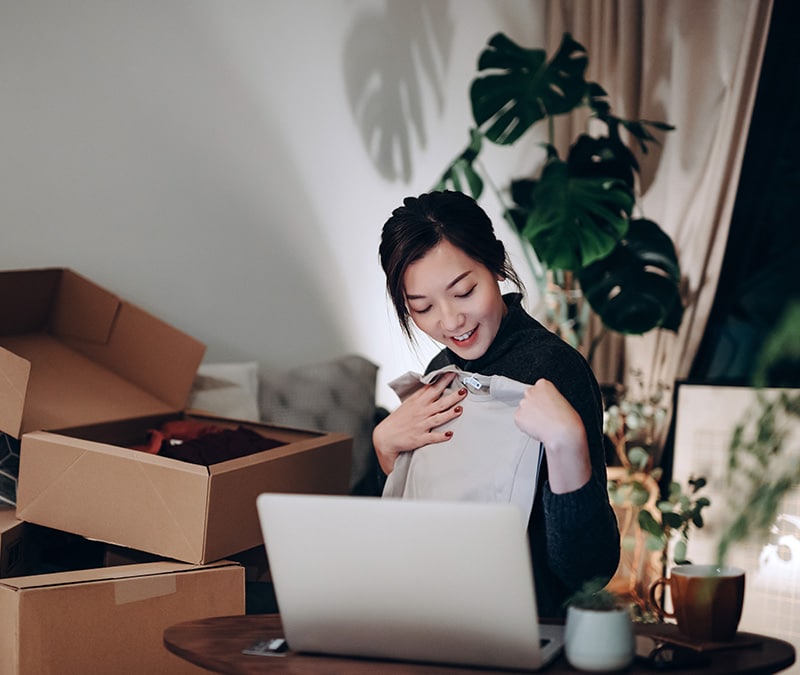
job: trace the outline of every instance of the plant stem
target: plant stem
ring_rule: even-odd
[[[606,336],[607,332],[607,328],[605,324],[601,324],[601,329],[599,333],[591,340],[587,356],[587,361],[590,366],[592,365],[594,356],[597,348],[602,339]]]

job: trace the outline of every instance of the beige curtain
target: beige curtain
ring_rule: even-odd
[[[557,47],[564,32],[569,32],[588,49],[589,77],[606,87],[614,111],[623,117],[668,121],[677,129],[661,136],[663,147],[638,158],[642,166],[640,215],[656,221],[675,241],[684,279],[687,309],[678,335],[668,331],[652,331],[644,336],[606,339],[592,362],[600,382],[637,368],[642,370],[650,387],[687,377],[703,333],[713,301],[726,242],[769,23],[772,0],[545,0],[548,55]],[[557,128],[557,144],[562,153],[584,121],[572,119]]]

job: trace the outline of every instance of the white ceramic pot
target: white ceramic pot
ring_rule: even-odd
[[[629,610],[625,608],[607,611],[582,609],[570,606],[567,611],[565,634],[565,656],[572,666],[580,670],[596,672],[606,672],[624,669],[632,663],[635,651],[634,632]]]

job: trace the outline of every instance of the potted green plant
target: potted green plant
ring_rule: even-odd
[[[596,672],[606,672],[619,670],[629,666],[634,657],[634,636],[631,615],[629,609],[618,596],[607,589],[601,580],[590,580],[578,591],[568,599],[565,633],[565,655],[570,665],[580,670]]]
[[[588,60],[585,48],[566,33],[556,54],[548,62],[544,50],[522,48],[500,32],[490,39],[478,60],[479,76],[471,83],[470,96],[474,123],[468,145],[445,170],[436,187],[460,190],[480,199],[487,174],[479,159],[485,141],[509,146],[542,122],[549,128],[549,142],[544,143],[545,158],[539,176],[524,176],[512,181],[504,195],[494,188],[504,209],[504,216],[535,253],[530,265],[542,295],[562,293],[552,305],[564,308],[562,319],[574,326],[581,312],[572,298],[584,298],[609,330],[638,335],[658,327],[677,331],[684,313],[680,295],[680,269],[673,242],[653,220],[633,216],[637,206],[636,179],[640,167],[635,155],[624,142],[624,135],[634,140],[643,154],[656,139],[650,130],[668,131],[673,127],[660,121],[626,120],[613,114],[604,88],[584,78]],[[554,118],[584,108],[605,133],[580,133],[563,160],[552,142]],[[575,340],[581,339],[580,326]]]
[[[660,464],[660,446],[656,440],[667,418],[666,398],[670,388],[658,385],[652,393],[646,393],[642,371],[632,371],[630,388],[620,387],[613,401],[608,405],[604,414],[604,432],[615,448],[616,464],[608,467],[608,489],[610,500],[618,519],[622,547],[620,564],[609,585],[610,589],[632,601],[636,621],[658,621],[658,615],[653,612],[649,602],[649,586],[661,576],[669,563],[687,564],[687,547],[691,529],[704,527],[703,511],[710,505],[710,500],[702,493],[706,483],[705,477],[690,477],[685,486],[674,480],[665,485],[663,496],[660,482],[664,473]]]

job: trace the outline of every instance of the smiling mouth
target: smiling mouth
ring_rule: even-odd
[[[477,329],[473,329],[459,336],[453,336],[453,339],[457,342],[461,342],[465,341],[471,337],[475,331]]]

